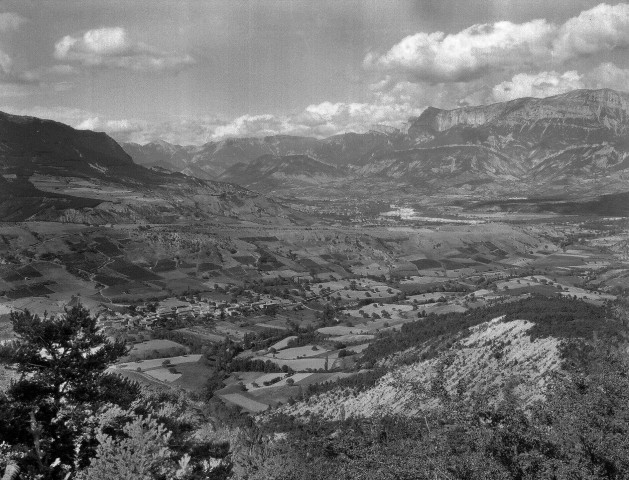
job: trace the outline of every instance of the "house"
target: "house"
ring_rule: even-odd
[[[192,306],[186,306],[184,307],[178,307],[176,310],[177,315],[184,316],[193,316],[194,314],[194,310]]]

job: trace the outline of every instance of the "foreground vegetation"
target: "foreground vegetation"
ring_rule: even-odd
[[[574,340],[569,349],[580,352],[566,374],[557,377],[546,399],[526,409],[519,405],[514,395],[507,394],[499,404],[492,404],[482,395],[471,400],[446,393],[438,379],[430,386],[441,399],[441,407],[410,418],[396,416],[328,422],[312,418],[305,424],[289,417],[276,415],[265,427],[270,431],[283,431],[287,435],[270,450],[260,447],[258,463],[250,469],[252,479],[489,479],[620,479],[629,477],[629,358],[624,349]]]
[[[65,315],[41,318],[28,312],[12,314],[11,319],[18,339],[2,349],[3,358],[17,367],[20,376],[0,398],[0,468],[8,472],[19,472],[19,479],[162,479],[225,478],[232,467],[228,460],[229,444],[207,429],[207,419],[185,397],[169,393],[142,392],[138,385],[106,372],[106,367],[127,351],[123,343],[108,341],[98,329],[95,320],[83,306],[71,308]]]
[[[110,341],[98,330],[95,319],[80,305],[59,316],[41,317],[26,312],[12,313],[11,319],[17,340],[2,347],[2,360],[17,367],[18,378],[0,398],[0,470],[24,480],[151,479],[354,479],[621,479],[629,477],[629,360],[625,334],[627,310],[621,301],[612,307],[593,307],[579,300],[536,297],[498,306],[508,319],[524,316],[536,322],[537,335],[552,335],[563,339],[564,369],[557,373],[544,399],[523,406],[517,394],[517,378],[507,385],[502,395],[446,390],[444,376],[436,375],[424,389],[437,402],[413,415],[379,415],[369,418],[342,418],[331,422],[311,415],[306,419],[271,412],[254,421],[216,401],[194,397],[184,392],[142,389],[138,384],[108,373],[107,367],[128,351],[124,344]],[[401,332],[382,335],[364,354],[373,362],[412,344],[421,344],[450,336],[497,315],[492,307],[466,313],[433,316],[406,325]],[[376,369],[343,380],[337,386],[357,388],[375,382],[383,373]]]

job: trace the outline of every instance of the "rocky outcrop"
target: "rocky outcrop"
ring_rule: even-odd
[[[403,366],[390,365],[390,371],[372,387],[357,393],[341,388],[311,398],[306,402],[280,408],[282,412],[298,417],[304,415],[306,411],[331,419],[338,418],[342,409],[347,417],[367,417],[390,414],[414,415],[421,410],[434,408],[439,401],[431,390],[431,384],[437,375],[442,375],[444,388],[451,394],[463,387],[466,396],[482,391],[493,392],[494,399],[500,398],[510,381],[517,379],[518,384],[512,393],[518,396],[525,405],[543,397],[552,374],[561,368],[562,362],[559,352],[560,341],[552,336],[532,339],[529,331],[535,324],[525,320],[504,321],[503,316],[472,328],[449,348],[442,351],[436,358],[407,364],[412,352],[407,352]]]
[[[596,128],[609,129],[619,136],[629,132],[629,94],[604,89],[602,90],[579,90],[548,98],[525,98],[486,106],[466,107],[453,110],[442,110],[430,107],[425,110],[422,115],[413,121],[409,129],[409,135],[428,127],[437,132],[443,132],[457,126],[490,127],[494,128],[523,126],[538,122],[564,124],[573,121]]]

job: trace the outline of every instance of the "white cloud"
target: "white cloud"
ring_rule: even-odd
[[[363,132],[375,125],[387,125],[399,128],[412,116],[420,113],[424,109],[415,107],[410,103],[401,101],[397,102],[389,102],[385,99],[379,99],[376,95],[376,100],[372,103],[335,103],[325,102],[308,106],[301,114],[296,117],[302,124],[318,128],[318,134],[322,136],[351,131],[356,132]]]
[[[77,63],[89,67],[115,68],[149,72],[179,71],[192,65],[196,62],[190,55],[165,52],[140,42],[131,41],[125,29],[118,27],[89,30],[78,36],[67,35],[56,43],[54,55],[58,60]]]
[[[427,82],[466,82],[498,70],[513,70],[532,65],[559,66],[572,59],[590,56],[603,52],[629,47],[629,5],[623,4],[612,6],[602,4],[568,20],[561,26],[540,19],[518,24],[506,21],[472,26],[457,33],[447,34],[440,32],[427,33],[422,32],[406,37],[383,54],[371,51],[364,59],[364,68],[385,71],[414,81]]]
[[[89,117],[74,126],[79,130],[84,130],[103,131],[110,134],[127,134],[140,131],[146,126],[138,122],[125,119],[117,119],[111,120],[103,119],[100,117]]]
[[[559,30],[553,42],[552,52],[556,60],[563,61],[575,58],[613,50],[617,48],[629,48],[629,4],[621,4],[613,6],[601,4],[591,9],[583,12],[576,17],[569,19]]]
[[[546,71],[535,74],[520,73],[513,76],[511,80],[502,82],[494,87],[492,91],[493,100],[500,102],[511,100],[524,97],[534,97],[541,98],[556,95],[580,88],[585,88],[582,75],[573,70],[561,74],[554,71],[546,72]]]
[[[308,105],[304,110],[292,115],[243,115],[224,125],[216,127],[211,135],[211,139],[219,139],[227,137],[236,137],[263,136],[283,134],[322,137],[348,132],[365,132],[376,125],[386,125],[398,128],[403,126],[411,116],[420,114],[423,108],[416,108],[408,104],[388,103],[338,103],[326,102]]]
[[[212,135],[217,138],[225,137],[256,136],[272,135],[286,129],[284,123],[286,120],[270,114],[254,115],[246,114],[235,119],[231,122],[216,128]]]
[[[548,55],[548,46],[555,27],[544,20],[536,20],[522,24],[516,24],[506,21],[491,24],[475,25],[455,34],[447,35],[443,32],[427,33],[419,33],[405,38],[383,55],[369,53],[363,62],[366,67],[380,69],[387,71],[408,73],[417,80],[432,82],[455,82],[473,79],[495,67],[521,64],[523,60],[528,61]]]

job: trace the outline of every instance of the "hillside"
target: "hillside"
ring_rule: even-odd
[[[285,407],[285,411],[292,415],[302,416],[307,412],[333,420],[343,415],[350,417],[368,417],[391,414],[415,415],[418,410],[433,407],[437,399],[430,387],[440,374],[444,377],[446,390],[453,394],[459,389],[465,389],[467,394],[498,391],[511,381],[517,379],[517,391],[525,404],[541,397],[551,373],[560,367],[559,342],[555,337],[531,339],[528,332],[535,324],[524,320],[502,321],[501,316],[496,319],[471,328],[467,334],[435,358],[393,368],[372,387],[354,395],[347,389],[340,388],[313,398],[306,403],[298,403],[293,407]]]
[[[399,332],[382,335],[363,351],[358,363],[362,368],[353,378],[310,391],[304,400],[282,407],[281,412],[298,417],[318,416],[332,420],[348,417],[370,417],[388,415],[416,415],[418,411],[435,408],[443,395],[464,400],[477,395],[484,395],[496,402],[507,394],[515,395],[523,406],[543,398],[553,374],[562,370],[567,357],[575,354],[576,348],[562,349],[570,339],[615,338],[623,327],[607,318],[609,312],[603,307],[596,307],[577,300],[532,296],[509,303],[458,313],[433,316],[404,325]],[[374,368],[368,374],[367,366]]]
[[[130,181],[137,180],[143,169],[139,169],[128,154],[111,138],[105,134],[86,130],[76,130],[66,125],[53,121],[30,117],[11,115],[0,112],[0,150],[1,154],[0,171],[5,175],[31,176],[36,173],[41,174],[66,176],[70,175],[91,178],[114,178],[118,181]]]
[[[103,133],[74,129],[58,122],[0,113],[0,221],[42,220],[99,224],[137,222],[164,223],[186,218],[238,217],[244,219],[286,223],[291,212],[273,201],[241,187],[221,182],[204,180],[156,167],[148,168],[138,165],[113,139]]]

